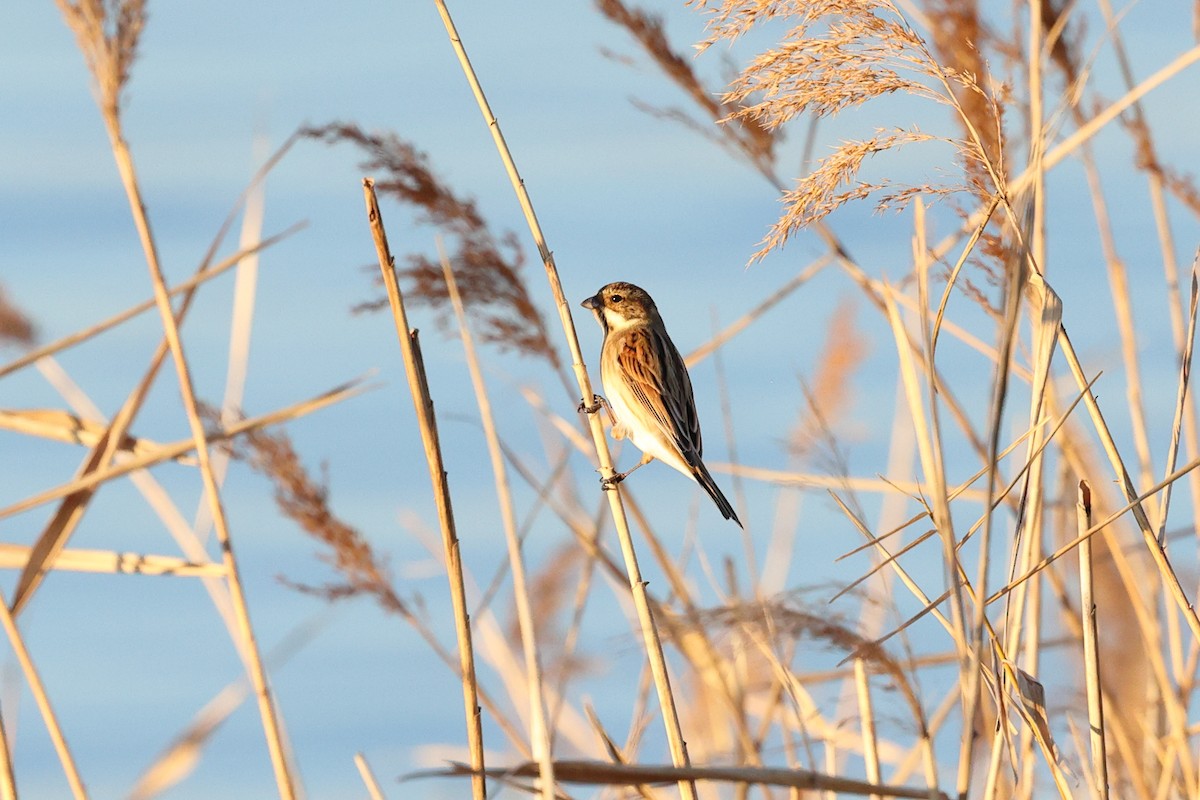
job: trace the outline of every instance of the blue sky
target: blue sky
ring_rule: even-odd
[[[687,104],[588,3],[458,3],[451,9],[532,197],[573,304],[613,279],[639,282],[655,296],[675,341],[686,352],[749,309],[823,251],[815,237],[802,236],[760,266],[745,262],[779,209],[773,189],[700,137],[636,110],[629,98],[666,106]],[[473,196],[495,230],[516,230],[526,251],[528,281],[557,334],[548,292],[512,192],[431,3],[252,4],[223,1],[154,5],[126,100],[125,122],[169,280],[189,274],[255,167],[254,136],[279,143],[298,126],[343,120],[395,132],[427,152],[436,171],[461,194]],[[328,463],[333,507],[390,557],[403,596],[420,595],[444,642],[451,643],[445,581],[412,529],[436,520],[394,333],[385,316],[350,316],[349,308],[374,293],[365,266],[373,262],[354,151],[302,141],[272,174],[267,185],[265,234],[306,219],[308,228],[262,256],[246,412],[260,414],[373,370],[379,388],[289,426],[309,466]],[[7,3],[0,11],[0,144],[0,282],[49,341],[150,296],[150,285],[81,57],[52,3]],[[181,580],[69,574],[52,576],[21,622],[87,781],[96,797],[120,796],[198,707],[238,674],[238,663],[199,584]],[[385,780],[431,762],[421,746],[463,742],[458,683],[408,628],[359,599],[335,610],[319,637],[272,677],[310,797],[363,795],[350,757],[362,749]],[[797,378],[811,379],[833,310],[855,290],[845,277],[828,270],[728,346],[724,352],[739,459],[751,465],[786,469],[782,439],[803,409]],[[225,493],[256,630],[266,650],[325,607],[281,585],[276,576],[318,582],[329,578],[315,545],[275,512],[266,481],[235,465]],[[412,320],[423,332],[468,568],[486,585],[504,555],[482,437],[459,345],[419,309]],[[1161,299],[1161,274],[1143,180],[1127,168],[1131,144],[1114,126],[1095,140],[1100,162],[1118,164],[1107,186],[1143,332],[1148,385],[1159,459],[1165,450],[1175,369]],[[1066,162],[1052,178],[1050,279],[1066,300],[1066,322],[1086,363],[1114,374],[1103,394],[1124,394],[1112,329],[1092,322],[1109,301],[1080,168]],[[257,715],[247,706],[217,735],[197,772],[169,797],[268,797],[273,785]],[[160,330],[153,313],[61,357],[61,363],[106,413],[113,413],[144,369]],[[574,413],[555,380],[530,359],[487,353],[487,370],[505,440],[545,469],[547,430],[511,387],[534,384],[568,420]],[[623,731],[641,660],[612,594],[599,594],[588,649],[612,657],[583,687]],[[73,546],[174,554],[174,545],[131,487],[105,487]],[[35,710],[9,657],[0,698],[15,745],[18,782],[29,797],[61,796],[66,787]],[[854,472],[868,477],[885,471],[895,371],[863,369],[842,426]],[[794,535],[802,553],[789,574],[789,587],[855,578],[866,562],[834,565],[833,558],[858,543],[823,493],[812,493]],[[232,280],[222,278],[203,292],[183,334],[201,397],[216,401],[222,393]],[[869,274],[899,279],[909,270],[910,219],[855,207],[832,222]],[[84,452],[3,433],[3,504],[68,478]],[[1192,171],[1198,78],[1193,69],[1151,96],[1146,104],[1167,161]],[[1186,27],[1147,6],[1132,8],[1124,22],[1141,78],[1191,45]],[[638,473],[634,488],[673,547],[683,547],[678,514],[698,502],[696,490],[670,470],[652,466]],[[134,432],[163,441],[187,435],[173,374],[166,369]],[[712,360],[692,372],[711,461],[728,460]],[[700,496],[698,531],[711,562],[740,557],[741,541]],[[2,407],[61,407],[63,401],[29,369],[0,385]],[[394,250],[433,252],[432,234],[394,204],[383,208]],[[856,313],[874,365],[894,363],[894,344],[877,314],[859,299]],[[746,518],[762,553],[779,491],[751,483]],[[962,352],[950,362],[970,377],[958,388],[982,419],[990,371]],[[535,569],[569,534],[543,511],[526,544]],[[199,480],[186,468],[167,466],[158,474],[188,516],[200,500]],[[667,30],[681,49],[702,36],[702,17],[672,3]],[[29,543],[50,512],[46,508],[0,522],[0,540]],[[588,463],[577,456],[570,466],[585,508],[601,501]],[[890,99],[877,112],[897,126],[928,118],[904,99]],[[1184,264],[1198,237],[1196,220],[1175,209],[1176,241]],[[599,328],[580,310],[575,320],[589,365],[599,350]],[[865,131],[836,120],[820,128],[817,151]],[[725,72],[723,47],[696,62],[713,85]],[[992,330],[960,296],[951,312],[989,338]],[[931,167],[919,154],[871,168],[919,173]],[[422,796],[460,797],[464,785],[424,782]],[[800,164],[802,130],[785,145],[783,166]],[[1121,90],[1103,65],[1094,80],[1108,99]],[[941,208],[931,220],[939,235],[955,228],[954,216]],[[603,56],[601,48],[637,56],[632,67]],[[517,488],[520,513],[535,505],[529,488]],[[507,582],[495,604],[507,619]]]

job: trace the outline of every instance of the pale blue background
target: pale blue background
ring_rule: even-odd
[[[712,335],[712,310],[730,323],[823,251],[816,239],[803,236],[761,266],[743,265],[779,208],[768,184],[701,138],[635,110],[628,98],[687,108],[687,102],[587,3],[455,3],[458,26],[522,172],[573,303],[613,279],[633,280],[654,293],[680,350],[689,351]],[[495,230],[516,230],[526,250],[528,283],[559,335],[542,272],[505,176],[431,3],[207,3],[154,4],[126,103],[125,122],[168,277],[176,282],[191,272],[255,166],[252,139],[261,130],[280,143],[296,126],[343,120],[396,132],[430,154],[434,169],[461,194],[475,197]],[[402,596],[421,595],[444,642],[453,645],[445,580],[399,515],[416,513],[427,527],[436,519],[391,321],[385,316],[350,317],[347,309],[371,295],[372,248],[363,211],[357,153],[304,141],[273,172],[266,191],[266,235],[306,218],[310,227],[262,256],[246,412],[266,412],[376,368],[382,388],[289,426],[309,466],[329,462],[333,507],[390,558]],[[82,60],[52,2],[19,2],[0,9],[0,282],[48,341],[149,297],[150,285]],[[68,574],[52,576],[21,622],[89,787],[96,797],[120,797],[193,712],[238,673],[237,661],[199,584],[185,580]],[[459,684],[405,625],[359,599],[339,607],[318,639],[272,676],[310,797],[365,796],[350,758],[363,749],[392,796],[463,796],[466,783],[393,784],[394,777],[430,763],[415,748],[463,742]],[[830,315],[852,284],[830,269],[727,347],[725,357],[740,458],[748,464],[785,469],[784,438],[804,408],[797,377],[811,379]],[[266,481],[235,466],[224,490],[255,626],[265,650],[324,606],[281,586],[275,576],[320,583],[330,577],[314,544],[275,512]],[[417,309],[412,321],[423,330],[467,567],[486,585],[504,557],[491,479],[459,345],[440,336],[429,313]],[[1127,443],[1122,381],[1105,279],[1078,163],[1071,162],[1052,176],[1049,275],[1066,302],[1066,321],[1090,370],[1107,369],[1115,432]],[[1130,141],[1112,126],[1095,141],[1099,159],[1116,166],[1106,187],[1133,284],[1157,459],[1165,454],[1176,374],[1144,181],[1129,169]],[[855,398],[841,427],[855,475],[883,473],[894,398],[894,344],[874,310],[860,300],[857,315],[875,366],[854,376]],[[270,797],[273,784],[257,713],[248,705],[215,736],[198,771],[171,798]],[[585,651],[603,659],[600,671],[571,695],[591,697],[615,732],[626,730],[641,656],[610,593],[599,589],[590,607]],[[142,372],[159,335],[152,313],[62,357],[62,363],[107,413],[114,411]],[[866,560],[832,561],[859,541],[822,492],[805,502],[790,586],[821,585],[816,602],[865,569]],[[742,553],[735,531],[678,475],[658,465],[640,472],[632,486],[672,548],[681,548],[680,512],[699,507],[699,534],[713,564]],[[486,352],[503,438],[535,465],[546,465],[539,423],[511,386],[532,383],[569,419],[575,404],[536,361]],[[106,486],[73,541],[74,546],[174,554],[174,545],[131,487]],[[65,797],[66,786],[33,704],[11,665],[4,716],[15,743],[18,784],[27,797]],[[221,279],[202,292],[184,333],[200,395],[221,398],[232,280]],[[904,276],[909,264],[910,220],[859,206],[833,220],[853,254],[874,275]],[[84,451],[4,434],[0,497],[4,505],[69,477]],[[1193,70],[1146,101],[1163,156],[1184,170],[1193,170],[1198,79]],[[1140,78],[1191,45],[1183,4],[1142,4],[1124,22]],[[906,98],[890,98],[866,114],[822,126],[817,152],[877,125],[945,124]],[[187,435],[169,368],[134,432],[168,441]],[[728,460],[712,360],[693,371],[711,461]],[[982,420],[990,387],[987,367],[948,341],[943,353],[959,372],[958,395]],[[28,369],[0,384],[0,407],[59,407],[62,401]],[[432,233],[390,202],[383,209],[395,251],[433,251]],[[744,518],[764,549],[778,490],[751,484]],[[527,544],[533,569],[570,534],[543,510]],[[188,515],[201,497],[195,474],[173,465],[156,471]],[[869,168],[904,177],[931,175],[938,153],[916,151]],[[672,4],[668,30],[681,50],[702,36],[702,18]],[[0,539],[28,543],[50,512],[47,507],[0,523]],[[1196,221],[1175,210],[1177,245],[1185,265],[1198,233]],[[589,464],[576,456],[571,467],[588,509],[599,502]],[[951,314],[988,338],[991,326],[959,295]],[[696,64],[714,86],[727,71],[723,46]],[[781,172],[798,172],[803,130],[797,127],[784,148]],[[599,347],[598,329],[582,312],[576,319],[589,363]],[[911,567],[929,588],[939,583],[932,549]],[[1103,58],[1095,80],[1109,99],[1122,91]],[[943,208],[932,216],[938,239],[957,223]],[[602,56],[600,47],[638,56],[634,69]],[[694,561],[690,573],[708,603],[718,602]],[[659,729],[652,726],[647,757],[663,758]],[[521,518],[534,505],[531,491],[517,486]],[[976,467],[964,452],[950,454],[963,476]],[[657,570],[647,564],[652,590],[666,592]],[[495,605],[508,617],[507,583]]]

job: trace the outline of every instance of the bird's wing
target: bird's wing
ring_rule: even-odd
[[[702,454],[702,439],[691,384],[684,362],[673,344],[665,334],[648,328],[631,331],[624,337],[616,359],[619,368],[634,396],[666,436],[674,442],[687,462],[695,466]]]

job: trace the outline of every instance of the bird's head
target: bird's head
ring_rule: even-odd
[[[658,312],[654,302],[647,292],[639,287],[625,282],[614,282],[603,287],[594,295],[582,301],[581,306],[592,310],[601,326],[606,332],[642,322],[649,322],[657,316]]]

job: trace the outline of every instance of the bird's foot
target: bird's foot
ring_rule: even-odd
[[[610,477],[602,477],[600,481],[602,490],[607,491],[611,491],[615,489],[617,485],[623,481],[627,477],[628,473],[617,473]]]
[[[578,411],[591,415],[596,413],[604,406],[606,402],[603,397],[593,393],[592,402],[589,406],[585,400],[581,400],[577,408]]]

